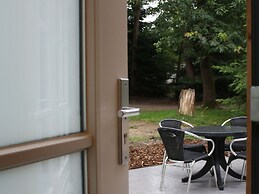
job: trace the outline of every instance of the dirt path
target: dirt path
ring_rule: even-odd
[[[167,99],[153,99],[143,98],[141,99],[135,99],[130,102],[130,106],[140,108],[141,111],[146,110],[144,111],[163,110],[168,110],[177,109],[178,107],[177,103]],[[159,127],[158,124],[140,121],[130,121],[129,125],[129,136],[132,137],[136,137],[148,139],[151,139],[151,141],[156,137],[158,136],[157,129]]]
[[[150,111],[155,110],[165,110],[178,109],[178,103],[173,101],[166,98],[151,99],[147,98],[135,98],[131,100],[130,105],[130,106],[135,107],[141,108],[139,109],[142,110],[146,110]]]
[[[156,129],[158,128],[158,124],[148,123],[149,122],[134,121],[130,121],[130,135],[135,136],[145,136],[150,137],[156,135]]]

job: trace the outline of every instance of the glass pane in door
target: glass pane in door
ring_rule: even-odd
[[[12,194],[82,194],[82,179],[81,158],[81,153],[76,153],[74,154],[68,155],[32,164],[0,172],[0,187],[1,193]]]
[[[28,141],[41,139],[73,133],[80,131],[80,99],[79,92],[80,44],[80,4],[80,0],[0,0],[0,24],[1,28],[0,39],[0,105],[0,146],[4,146]]]

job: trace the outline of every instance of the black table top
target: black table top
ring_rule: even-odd
[[[199,127],[195,127],[187,130],[188,131],[201,136],[212,137],[219,137],[236,136],[246,136],[247,129],[246,127],[236,126],[203,126]]]

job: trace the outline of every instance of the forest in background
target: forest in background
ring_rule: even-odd
[[[240,0],[160,0],[154,1],[150,0],[128,0],[128,62],[130,85],[130,97],[138,96],[145,97],[168,97],[173,100],[177,100],[182,89],[190,88],[195,89],[196,96],[196,100],[200,102],[207,107],[215,107],[218,102],[237,105],[240,108],[244,109],[246,100],[246,0]],[[151,21],[145,18],[153,16]]]

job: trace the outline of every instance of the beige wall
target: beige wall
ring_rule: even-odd
[[[123,77],[127,77],[127,11],[126,0],[87,0],[86,16],[87,24],[86,28],[87,36],[86,44],[87,62],[87,127],[89,131],[94,137],[93,146],[89,151],[88,158],[89,194],[124,194],[128,193],[128,165],[118,165],[118,122],[117,118],[118,106],[118,78]]]

